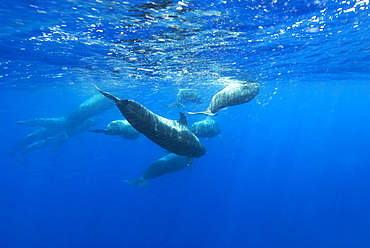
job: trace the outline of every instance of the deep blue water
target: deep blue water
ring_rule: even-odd
[[[1,132],[0,153],[0,247],[5,248],[160,247],[186,248],[190,247],[311,248],[370,248],[370,156],[369,151],[370,129],[370,13],[368,0],[356,1],[189,1],[185,2],[159,1],[36,1],[4,1],[0,3],[0,113]],[[262,84],[257,100],[224,109],[215,118],[221,129],[221,136],[200,139],[207,149],[206,155],[195,159],[189,168],[148,180],[149,187],[143,188],[126,184],[124,180],[138,178],[148,165],[169,153],[142,135],[139,139],[131,140],[84,131],[70,138],[55,151],[53,144],[26,154],[22,159],[9,155],[16,143],[36,128],[15,124],[20,121],[38,117],[44,118],[67,116],[83,102],[97,93],[92,83],[120,97],[136,100],[157,114],[170,119],[179,119],[178,111],[200,111],[206,108],[213,95],[223,88],[228,78],[240,80],[255,80]],[[176,94],[180,88],[198,89],[202,96],[202,104],[189,103],[184,109],[164,107],[176,100]],[[98,122],[94,128],[104,129],[109,122],[124,118],[115,106],[91,118]],[[187,115],[189,126],[205,117]]]

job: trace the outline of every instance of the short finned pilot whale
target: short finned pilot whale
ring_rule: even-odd
[[[21,121],[17,121],[17,124],[26,126],[37,127],[43,127],[50,128],[61,129],[65,127],[66,119],[65,117],[58,117],[54,118],[32,118],[27,120]]]
[[[130,123],[129,124],[127,120],[116,120],[109,123],[106,129],[102,130],[88,130],[91,132],[99,133],[103,133],[107,135],[118,135],[126,139],[133,140],[138,138],[140,134],[137,130],[132,127]]]
[[[171,153],[161,158],[153,163],[148,167],[145,170],[142,174],[138,179],[130,180],[125,180],[126,183],[142,187],[146,187],[148,186],[147,179],[150,179],[158,177],[168,173],[171,173],[179,171],[184,169],[188,167],[188,158],[185,156],[181,156]]]
[[[186,116],[180,112],[180,119],[177,121],[164,118],[152,112],[139,103],[133,100],[121,99],[101,90],[96,87],[99,92],[108,98],[114,101],[122,114],[131,125],[138,131],[158,145],[167,150],[178,155],[187,156],[191,158],[198,158],[202,156],[207,152],[204,146],[200,141],[188,128]]]
[[[65,126],[66,132],[65,130],[65,135],[70,136],[70,133],[74,131],[73,130],[75,127],[80,125],[89,118],[90,118],[107,110],[113,106],[112,102],[108,100],[99,94],[96,94],[96,95],[90,98],[84,102],[71,113],[66,117]]]
[[[182,108],[186,107],[181,103],[201,103],[201,96],[197,89],[180,89],[177,95],[177,97],[176,102],[174,102],[166,106],[167,107],[173,107]]]
[[[207,116],[204,120],[196,122],[192,125],[191,130],[197,137],[210,138],[214,137],[220,134],[220,130],[221,131],[219,126],[218,123],[209,116]]]
[[[215,113],[226,107],[230,106],[239,105],[247,102],[251,100],[259,93],[260,85],[259,83],[251,82],[241,82],[237,81],[231,83],[222,90],[214,95],[208,107],[205,111],[199,112],[187,112],[190,114],[202,114],[214,116],[218,114]]]

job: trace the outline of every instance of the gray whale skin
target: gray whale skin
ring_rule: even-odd
[[[189,167],[188,162],[188,158],[185,156],[180,156],[172,153],[168,155],[165,155],[167,156],[161,158],[153,163],[148,167],[145,170],[142,174],[138,179],[130,180],[125,180],[126,183],[142,187],[146,187],[148,186],[147,179],[150,179],[158,177],[168,173],[171,173],[179,171]]]
[[[242,83],[231,83],[222,90],[215,94],[212,99],[208,107],[205,111],[199,112],[186,112],[189,114],[202,114],[214,116],[218,114],[215,113],[226,107],[231,106],[239,105],[247,102],[251,100],[259,93],[260,87],[260,83],[250,82],[244,82]]]
[[[172,153],[182,156],[187,156],[191,158],[198,158],[202,156],[207,152],[204,146],[196,136],[188,129],[186,116],[180,111],[180,118],[178,121],[170,120],[155,114],[136,101],[131,100],[121,99],[101,90],[95,86],[99,92],[108,98],[114,101],[119,110],[129,123],[138,131],[158,145]]]

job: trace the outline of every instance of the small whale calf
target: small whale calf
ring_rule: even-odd
[[[140,134],[137,130],[132,127],[130,123],[126,120],[117,120],[113,121],[108,124],[106,129],[102,130],[89,130],[90,132],[101,133],[108,135],[119,135],[124,138],[127,139],[132,140],[137,139],[140,135]]]
[[[241,82],[237,81],[231,83],[222,90],[214,95],[208,107],[205,111],[199,112],[187,112],[190,114],[198,114],[213,115],[211,116],[218,115],[215,113],[226,107],[230,106],[239,105],[247,102],[251,100],[259,93],[260,87],[260,83],[250,82]]]
[[[219,126],[217,122],[209,116],[207,116],[204,120],[197,122],[196,122],[192,125],[191,130],[197,137],[210,138],[214,137],[220,134],[221,131]]]
[[[142,187],[147,187],[148,185],[149,184],[145,181],[148,179],[156,178],[165,174],[174,172],[179,171],[188,167],[188,157],[184,156],[180,156],[172,153],[168,155],[164,157],[163,157],[152,164],[144,171],[140,178],[132,180],[125,180],[126,183]]]
[[[178,155],[185,156],[192,158],[198,158],[202,156],[207,152],[204,146],[200,141],[188,128],[186,116],[180,112],[180,119],[177,121],[164,118],[152,112],[136,101],[131,100],[121,99],[101,90],[96,87],[99,92],[108,98],[114,101],[119,110],[129,123],[138,131],[158,145],[167,150]]]

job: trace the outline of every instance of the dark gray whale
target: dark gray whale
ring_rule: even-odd
[[[138,138],[140,134],[137,130],[132,127],[130,123],[126,120],[117,120],[110,122],[104,130],[88,130],[91,132],[99,133],[103,133],[107,135],[119,135],[122,137],[126,139],[133,140]]]
[[[179,171],[188,167],[188,157],[184,156],[180,156],[172,153],[162,158],[161,158],[153,163],[148,167],[147,167],[143,173],[140,178],[132,180],[125,180],[126,183],[142,187],[147,187],[148,185],[149,184],[145,181],[148,179],[156,178],[165,174],[174,172]]]
[[[167,150],[178,155],[198,158],[202,156],[206,153],[206,149],[197,137],[188,129],[186,116],[180,111],[180,118],[178,121],[170,120],[155,114],[137,102],[132,100],[127,100],[118,98],[106,92],[104,92],[97,88],[99,92],[108,98],[114,101],[122,114],[131,125],[138,131],[158,145]]]
[[[231,83],[222,90],[214,95],[208,107],[205,111],[199,112],[187,112],[190,114],[198,114],[213,115],[211,116],[218,115],[215,113],[226,107],[230,106],[239,105],[247,102],[251,100],[259,93],[260,87],[260,83],[250,82],[246,82],[244,83]]]

